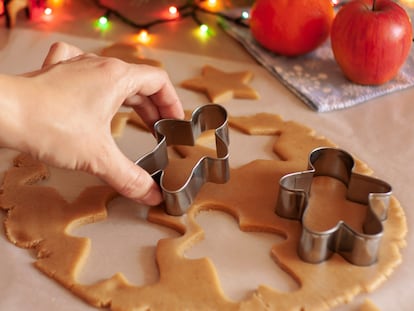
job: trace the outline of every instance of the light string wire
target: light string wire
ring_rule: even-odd
[[[189,1],[185,4],[177,7],[177,16],[170,18],[163,18],[155,19],[149,22],[145,23],[138,23],[128,18],[117,10],[110,7],[101,3],[99,0],[94,0],[97,7],[105,11],[104,16],[109,19],[111,15],[114,16],[124,23],[134,28],[143,30],[147,30],[155,25],[167,23],[184,19],[184,18],[191,17],[194,21],[199,26],[203,24],[199,18],[197,13],[200,12],[207,14],[214,15],[231,22],[235,23],[244,27],[249,27],[245,20],[242,16],[238,17],[233,17],[226,14],[222,12],[214,12],[209,10],[202,7],[195,1]],[[201,0],[198,2],[205,2],[205,0]]]

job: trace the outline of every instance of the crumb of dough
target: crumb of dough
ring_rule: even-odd
[[[117,42],[109,46],[102,49],[100,54],[103,56],[117,58],[129,63],[140,64],[144,64],[153,66],[158,67],[162,67],[162,63],[160,61],[148,58],[142,57],[140,50],[139,45],[128,43]]]
[[[236,72],[224,72],[206,64],[202,69],[201,75],[181,82],[181,87],[198,92],[204,92],[212,103],[223,103],[233,98],[246,99],[259,99],[259,94],[247,84],[252,80],[253,76],[252,72],[248,71]]]
[[[360,309],[358,310],[363,311],[380,311],[380,308],[377,307],[372,300],[371,300],[367,298],[361,305]]]
[[[4,224],[8,239],[17,246],[34,249],[36,256],[35,266],[44,273],[64,286],[93,306],[109,308],[113,310],[264,310],[325,310],[349,302],[358,294],[372,291],[385,281],[401,261],[401,248],[405,246],[407,227],[404,211],[395,197],[391,198],[389,213],[384,225],[384,233],[378,259],[374,265],[366,267],[352,265],[337,254],[321,264],[306,263],[298,257],[297,250],[301,229],[301,222],[280,218],[274,213],[280,177],[285,174],[306,169],[309,152],[317,147],[335,145],[324,137],[316,136],[313,130],[303,125],[266,114],[231,118],[231,126],[245,133],[274,133],[277,137],[273,149],[281,160],[255,160],[240,167],[231,169],[229,182],[225,184],[208,183],[203,186],[186,215],[178,217],[167,215],[161,207],[150,208],[147,220],[169,227],[181,234],[178,238],[164,239],[157,242],[156,257],[160,278],[156,284],[138,286],[130,284],[121,273],[93,284],[79,284],[77,276],[87,255],[90,241],[86,238],[73,237],[70,233],[72,227],[106,218],[106,205],[116,194],[107,186],[87,187],[74,202],[67,203],[54,188],[36,185],[37,181],[48,177],[47,168],[41,163],[24,154],[16,158],[14,166],[6,172],[0,193],[0,207],[7,211],[7,216]],[[203,238],[203,229],[197,224],[196,215],[202,210],[220,210],[235,216],[242,231],[263,231],[279,235],[286,239],[267,251],[277,265],[287,272],[298,284],[299,289],[291,292],[281,292],[264,284],[255,289],[251,296],[241,301],[230,300],[223,291],[214,265],[210,258],[188,259],[184,252]],[[198,144],[194,146],[176,146],[176,150],[182,157],[172,158],[165,172],[165,182],[168,188],[183,181],[197,160],[206,154],[214,156],[214,150]],[[357,161],[356,172],[370,174],[372,170],[364,163]],[[339,193],[335,199],[340,213],[346,201]],[[124,126],[130,118],[122,115]],[[316,205],[318,201],[317,195],[312,200]]]

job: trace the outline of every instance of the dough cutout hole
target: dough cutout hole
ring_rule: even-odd
[[[299,289],[299,284],[287,273],[278,266],[271,256],[271,248],[285,239],[273,233],[257,232],[247,232],[241,231],[235,219],[230,215],[224,212],[223,211],[203,211],[198,214],[195,221],[203,228],[205,234],[204,239],[198,242],[185,252],[185,256],[189,258],[194,259],[205,257],[210,258],[216,268],[224,293],[231,299],[237,301],[248,299],[257,288],[261,285],[265,285],[278,291],[285,292],[295,291]]]
[[[73,202],[80,194],[85,188],[92,186],[99,185],[103,185],[104,183],[96,177],[92,175],[85,172],[62,169],[48,166],[48,170],[50,173],[49,178],[41,180],[36,183],[37,186],[51,187],[57,190],[64,199],[69,203]]]
[[[91,241],[91,247],[89,255],[85,262],[84,266],[79,273],[78,280],[81,284],[91,284],[111,277],[120,271],[130,283],[141,286],[155,284],[159,279],[159,272],[157,267],[155,254],[158,241],[164,238],[171,238],[179,236],[179,233],[169,228],[146,221],[148,207],[140,205],[123,197],[117,197],[108,204],[108,217],[102,221],[78,227],[70,233],[75,236],[88,237]]]
[[[236,130],[230,128],[230,164],[232,168],[237,168],[256,160],[260,159],[263,160],[275,160],[279,159],[273,151],[273,147],[279,136],[271,135],[247,135]]]

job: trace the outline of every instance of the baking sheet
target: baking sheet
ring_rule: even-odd
[[[409,90],[393,94],[347,110],[325,114],[319,114],[309,110],[261,67],[254,63],[241,63],[178,52],[143,47],[142,52],[146,57],[160,59],[175,85],[186,109],[192,109],[207,102],[207,97],[181,88],[177,85],[183,80],[199,74],[202,65],[209,64],[228,71],[253,70],[255,77],[251,84],[261,95],[261,100],[232,100],[223,105],[231,115],[248,115],[259,112],[279,113],[284,119],[297,121],[315,129],[319,134],[327,137],[344,149],[356,155],[374,169],[375,175],[393,185],[394,193],[405,209],[409,227],[414,220],[414,215],[410,207],[414,201],[414,193],[410,187],[412,168],[411,161],[414,155],[414,110],[411,104],[414,92]],[[122,269],[133,283],[151,283],[157,280],[157,271],[151,258],[156,240],[163,237],[174,236],[175,232],[166,228],[139,221],[145,214],[145,208],[135,206],[123,198],[110,204],[108,221],[79,228],[74,231],[76,235],[92,237],[92,259],[80,277],[85,283]],[[94,310],[68,291],[36,270],[31,264],[34,260],[32,252],[12,246],[0,231],[0,310]],[[14,74],[38,69],[51,43],[57,41],[66,41],[76,45],[87,51],[96,52],[110,43],[103,40],[88,39],[56,33],[49,33],[18,29],[9,30],[1,29],[0,34],[0,72]],[[410,310],[414,304],[413,289],[414,270],[409,266],[414,258],[413,235],[410,229],[407,239],[407,248],[403,250],[403,263],[379,289],[369,295],[360,295],[353,303],[335,310],[355,310],[364,297],[369,297],[383,310]],[[232,131],[231,136],[231,162],[234,167],[259,157],[264,158],[273,156],[270,151],[275,137],[245,137]],[[240,268],[226,274],[228,261],[224,255],[213,259],[225,292],[229,297],[237,299],[245,297],[256,287],[257,277],[240,279]],[[154,142],[149,138],[135,139],[136,131],[130,127],[118,142],[128,156],[134,159],[139,155],[149,150]],[[252,263],[263,278],[260,282],[285,290],[294,290],[296,286],[282,270],[270,276],[264,259]],[[212,222],[209,213],[200,215],[200,221],[209,227],[228,233],[234,229],[235,221],[225,213],[214,212],[220,221]],[[249,234],[249,246],[260,250],[269,243],[277,242],[278,237],[270,234]],[[59,188],[68,198],[75,197],[82,185],[68,187],[59,180],[59,170],[55,170],[51,183],[63,186]],[[205,256],[210,246],[221,247],[213,239],[191,250],[187,256],[194,258]],[[0,165],[1,173],[9,166],[13,153],[2,151]],[[107,252],[108,247],[119,245],[119,239],[127,239],[129,246],[119,251]],[[149,265],[137,272],[135,260],[142,260]],[[98,183],[96,179],[84,175],[82,179],[87,184]],[[100,268],[93,259],[103,257],[107,258]],[[244,250],[240,248],[232,252],[236,259]],[[114,231],[114,235],[107,234],[111,227]],[[0,211],[0,220],[4,219],[4,213]],[[130,250],[130,245],[136,245],[136,249]],[[115,265],[116,270],[106,271]],[[239,237],[245,244],[247,238]],[[134,214],[141,217],[130,218]],[[250,153],[244,150],[255,150]]]

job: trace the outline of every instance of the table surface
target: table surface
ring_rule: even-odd
[[[189,18],[151,28],[152,39],[146,51],[150,55],[168,58],[187,59],[194,73],[204,62],[218,65],[229,70],[251,69],[261,78],[251,83],[254,87],[262,90],[260,103],[251,108],[251,102],[231,101],[226,107],[231,114],[240,115],[253,112],[268,112],[280,114],[284,119],[298,121],[316,130],[318,134],[325,136],[344,149],[356,155],[374,170],[374,175],[387,181],[393,186],[393,192],[405,210],[408,223],[407,247],[402,250],[403,262],[383,285],[372,293],[360,295],[354,302],[336,310],[356,310],[358,304],[366,297],[370,297],[382,310],[411,310],[414,300],[412,295],[414,284],[414,271],[411,267],[411,262],[414,258],[414,235],[411,230],[411,224],[414,220],[414,211],[410,208],[414,201],[414,192],[411,188],[411,177],[414,172],[411,162],[414,155],[414,89],[409,89],[391,94],[348,109],[326,113],[317,113],[311,110],[255,62],[253,58],[236,42],[223,32],[215,22],[215,17],[208,15],[200,15],[201,19],[213,27],[215,35],[205,40],[201,40],[194,34],[196,26],[193,20]],[[17,73],[36,69],[51,42],[58,40],[65,40],[78,45],[86,51],[96,51],[112,41],[118,41],[135,34],[136,30],[114,18],[111,23],[111,29],[103,33],[93,27],[94,18],[103,14],[102,9],[97,8],[94,1],[72,1],[65,1],[63,6],[56,11],[56,15],[48,21],[32,22],[25,19],[23,15],[19,14],[16,27],[11,30],[0,28],[0,72]],[[18,281],[20,293],[12,292],[11,284],[0,281],[0,310],[26,308],[43,310],[55,305],[55,310],[87,310],[92,309],[52,282],[47,280],[29,264],[34,260],[25,250],[15,249],[1,233],[0,238],[0,248],[5,254],[0,259],[4,263],[2,273],[8,269],[14,285]],[[159,4],[149,1],[127,1],[115,3],[120,11],[129,13],[133,19],[144,18],[141,10],[130,10],[130,5],[156,12]],[[167,60],[166,68],[175,84],[186,77],[176,69],[180,64],[170,64]],[[201,98],[185,90],[177,89],[187,108],[194,108],[191,100]],[[47,289],[45,294],[34,294],[32,286],[41,286]],[[20,266],[31,266],[19,272]],[[22,42],[22,37],[31,39]],[[28,52],[21,47],[30,48]]]

